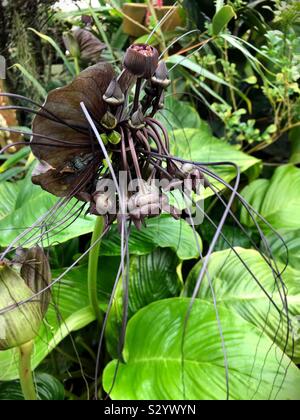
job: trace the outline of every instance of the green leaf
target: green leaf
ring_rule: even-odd
[[[300,358],[300,338],[293,343],[291,330],[289,342],[285,350],[288,331],[287,322],[285,318],[285,312],[279,291],[276,287],[274,276],[270,267],[257,251],[235,248],[243,262],[243,264],[231,249],[215,253],[211,256],[209,264],[209,275],[212,280],[214,290],[218,304],[235,311],[246,320],[254,325],[266,334],[291,356]],[[300,313],[300,272],[289,267],[282,275],[283,280],[288,291],[289,316],[293,321]],[[186,287],[185,294],[191,296],[202,265],[201,261],[194,268],[189,275]],[[198,298],[212,301],[212,295],[208,279],[204,279]],[[283,271],[285,265],[278,263],[278,270]],[[248,266],[251,272],[247,271],[244,263]],[[270,301],[271,297],[277,308]],[[261,286],[256,283],[254,275]],[[281,313],[277,312],[279,307]],[[270,298],[266,296],[267,292]]]
[[[9,169],[3,173],[0,173],[0,184],[6,181],[11,180],[19,175],[23,172],[24,172],[24,168],[22,167],[14,167]]]
[[[211,129],[207,123],[201,119],[196,109],[189,104],[189,103],[177,100],[176,96],[167,96],[165,102],[165,108],[158,113],[157,119],[162,122],[167,130],[171,133],[177,129],[192,128],[196,129],[200,129],[208,133],[211,133]]]
[[[34,378],[38,397],[38,400],[64,400],[65,396],[65,392],[64,387],[56,378],[48,374],[44,373],[36,373]],[[19,381],[0,383],[0,400],[24,400],[23,394],[21,388]]]
[[[148,219],[145,226],[139,231],[134,227],[131,229],[129,241],[129,250],[131,255],[145,255],[150,253],[158,247],[165,248],[170,248],[174,250],[180,259],[185,260],[196,258],[199,256],[195,235],[191,226],[185,220],[176,220],[168,215],[161,215],[163,216]],[[103,240],[101,246],[101,255],[114,256],[119,256],[121,253],[121,239],[116,225],[113,225],[108,233]],[[201,238],[197,235],[198,240],[201,245]]]
[[[288,263],[289,266],[296,269],[300,271],[300,229],[295,230],[277,230],[280,237],[274,233],[270,232],[267,236],[266,240],[271,248],[274,257],[284,264]],[[284,241],[285,245],[283,245],[282,238]]]
[[[276,170],[271,180],[258,180],[253,182],[243,190],[242,194],[247,201],[276,229],[300,229],[300,197],[299,193],[300,189],[300,169],[290,165],[285,165]],[[254,223],[244,209],[241,212],[241,222],[250,227],[254,226]],[[271,229],[263,223],[261,228],[268,232]]]
[[[226,398],[226,388],[224,360],[219,330],[214,306],[208,302],[196,300],[189,316],[182,353],[183,330],[187,313],[190,305],[190,299],[174,298],[153,303],[140,311],[129,321],[123,355],[124,363],[120,363],[116,372],[117,361],[110,362],[104,372],[104,388],[113,400],[179,400],[183,399],[200,400],[222,400]],[[278,361],[281,357],[281,352],[271,341],[252,325],[226,308],[218,307],[226,346],[229,372],[229,390],[230,398],[235,400],[258,399],[300,399],[300,373],[296,366],[291,363],[287,356],[282,355],[281,368]]]
[[[245,235],[237,225],[234,226],[229,224],[225,224],[222,230],[224,237],[222,235],[218,240],[216,245],[214,251],[221,251],[229,248],[228,242],[234,247],[251,248],[252,244],[250,239],[252,232],[249,228],[249,233],[250,238]],[[206,219],[205,219],[203,223],[200,227],[200,231],[199,232],[201,236],[203,241],[205,241],[209,244],[212,240],[215,234],[216,230],[214,226]]]
[[[232,146],[208,133],[206,129],[202,130],[187,129],[183,130],[174,130],[174,139],[171,145],[171,152],[174,156],[178,156],[184,159],[201,162],[210,163],[222,161],[233,162],[237,164],[243,172],[256,165],[260,164],[259,160],[238,150]],[[236,174],[234,168],[226,166],[222,167],[210,168],[225,180],[228,182],[235,178]],[[220,185],[217,186],[224,188]]]
[[[30,148],[28,147],[23,147],[23,148],[11,155],[0,167],[0,174],[6,171],[18,163],[22,160],[26,158],[27,158],[30,153]]]
[[[227,5],[219,9],[215,15],[214,14],[212,25],[213,23],[213,34],[217,36],[218,35],[225,29],[231,20],[235,17],[236,17],[236,14],[234,10],[231,6]]]
[[[3,182],[4,183],[0,183],[0,221],[10,214],[13,210],[15,206],[17,198],[19,191],[20,185],[19,183]],[[1,236],[2,238],[2,234],[1,232]]]
[[[155,301],[166,298],[178,296],[182,289],[182,283],[179,278],[177,272],[177,267],[179,263],[178,258],[174,252],[168,249],[158,249],[148,255],[131,257],[129,267],[129,293],[128,320],[140,309]],[[124,292],[122,280],[120,280],[116,293],[113,306],[110,312],[106,333],[106,340],[110,353],[113,357],[117,357],[118,342],[120,337],[123,315],[123,300]]]
[[[296,165],[300,163],[300,127],[296,127],[289,131],[289,139],[291,146],[291,153],[290,162]]]
[[[90,310],[87,286],[87,265],[83,265],[75,268],[64,276],[63,280],[54,286],[52,290],[52,303],[47,312],[44,324],[41,328],[38,336],[35,341],[34,353],[32,359],[32,366],[34,370],[57,345],[73,331],[79,330],[95,320],[95,316],[91,308]],[[99,302],[101,302],[101,309],[105,311],[119,264],[119,259],[105,257],[105,260],[100,258],[99,269]],[[8,381],[18,378],[18,352],[14,349],[9,351],[0,352],[0,381]],[[56,278],[63,272],[64,269],[53,271],[53,277]]]
[[[49,211],[57,202],[57,198],[44,191],[39,187],[32,184],[27,177],[24,181],[19,181],[13,184],[8,182],[0,184],[0,196],[5,197],[0,202],[0,229],[1,233],[0,240],[0,246],[5,247],[9,245],[19,234],[23,233],[25,229],[33,225],[38,219]],[[55,229],[49,235],[45,235],[45,239],[44,246],[50,246],[56,243],[60,243],[65,242],[75,237],[89,233],[93,231],[95,217],[89,215],[85,216],[84,210],[77,219],[76,215],[68,219],[67,214],[71,209],[73,214],[81,206],[73,199],[69,204],[65,205],[63,210],[58,210],[51,220],[51,223],[48,222],[48,229],[52,226],[61,222],[65,216],[66,221]],[[32,246],[37,240],[32,240],[26,244],[26,248]],[[22,239],[22,242],[32,236],[32,232]],[[40,226],[34,229],[35,234],[40,233]],[[6,198],[7,193],[8,201]]]
[[[47,95],[47,91],[46,91],[38,80],[30,73],[20,64],[15,64],[11,67],[16,67],[22,73],[25,78],[29,80],[29,81],[39,94],[40,98],[43,100],[45,99]]]
[[[246,102],[249,110],[251,111],[252,107],[251,101],[247,97],[244,93],[234,86],[222,78],[216,75],[212,72],[206,69],[191,59],[187,57],[182,57],[178,55],[173,55],[169,57],[165,60],[169,63],[174,65],[173,67],[180,65],[199,75],[199,76],[209,80],[218,84],[220,84],[230,88],[237,92],[240,97]]]
[[[59,56],[60,56],[64,63],[66,67],[72,76],[75,76],[75,71],[73,67],[70,63],[61,49],[57,43],[49,36],[39,32],[36,30],[32,28],[29,28],[29,30],[31,30],[33,32],[43,40],[51,45],[56,51],[58,55]]]

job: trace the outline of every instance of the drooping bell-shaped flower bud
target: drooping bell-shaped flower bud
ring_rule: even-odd
[[[117,126],[118,122],[116,118],[112,113],[108,111],[105,114],[101,120],[101,125],[105,128],[109,130],[112,130]]]
[[[129,124],[131,128],[139,130],[145,126],[145,120],[142,108],[142,106],[140,105],[137,111],[133,113],[130,120],[129,119]]]
[[[51,274],[49,265],[46,256],[41,248],[35,248],[33,249],[24,251],[19,264],[12,264],[9,262],[1,262],[0,267],[0,311],[7,308],[4,312],[0,314],[0,351],[8,350],[15,347],[19,347],[31,341],[38,335],[39,329],[48,307],[50,298],[50,292],[46,291],[38,296],[33,295],[42,291],[50,284],[51,278]],[[27,301],[23,305],[19,303]]]
[[[94,22],[94,20],[92,16],[86,15],[82,15],[81,18],[81,22],[85,25],[86,29],[90,30]]]
[[[149,45],[145,44],[132,44],[127,50],[125,55],[123,64],[125,68],[129,71],[134,75],[141,78],[150,79],[154,74],[157,68],[158,64],[159,55],[157,50],[153,47]]]
[[[165,89],[171,84],[171,80],[169,79],[169,75],[167,67],[165,62],[164,61],[160,61],[154,75],[152,76],[151,80],[153,84],[160,86]]]
[[[112,106],[118,106],[123,104],[125,100],[125,97],[117,80],[113,79],[109,85],[104,95],[103,96],[103,100],[108,104]]]

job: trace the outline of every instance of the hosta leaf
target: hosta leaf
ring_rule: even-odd
[[[136,228],[132,227],[129,240],[129,249],[131,254],[136,255],[143,255],[151,253],[155,249],[159,247],[164,248],[170,248],[174,250],[180,259],[185,260],[195,258],[199,256],[195,235],[191,226],[185,220],[176,220],[166,214],[162,216],[148,219],[145,226],[139,232]],[[101,247],[101,255],[116,256],[121,254],[121,242],[120,235],[116,226],[114,225],[103,241]],[[197,233],[198,240],[201,245],[201,239]]]
[[[187,102],[180,101],[174,96],[167,96],[165,100],[165,106],[163,110],[158,113],[157,118],[165,127],[169,131],[172,140],[172,132],[177,129],[189,128],[200,129],[209,134],[211,134],[211,130],[209,126],[206,122],[201,119],[196,109]]]
[[[19,181],[14,184],[7,182],[0,185],[0,197],[3,197],[0,202],[0,247],[7,247],[19,234],[23,233],[25,229],[33,225],[37,220],[54,206],[57,201],[57,198],[44,191],[39,187],[32,185],[28,179],[25,181]],[[53,218],[47,226],[48,230],[52,225],[57,224],[57,228],[50,234],[45,236],[44,246],[65,242],[76,237],[93,231],[95,221],[95,217],[91,216],[85,216],[85,211],[76,219],[75,213],[73,218],[68,218],[67,213],[71,210],[73,214],[79,207],[73,199],[63,210],[57,211],[58,216]],[[33,245],[38,241],[34,240],[26,244],[27,248]],[[34,234],[31,231],[22,241],[26,240]],[[62,219],[64,215],[67,220],[62,225],[59,225]],[[35,234],[40,233],[40,226],[34,229]]]
[[[300,229],[300,220],[299,216],[300,210],[300,169],[290,165],[280,167],[276,170],[273,176],[270,180],[259,180],[255,181],[245,188],[242,193],[244,197],[275,229]],[[255,225],[243,209],[241,215],[241,222],[248,226]],[[271,230],[263,223],[262,228],[268,231]]]
[[[186,130],[178,130],[174,131],[174,138],[171,149],[173,155],[178,156],[184,159],[200,162],[211,163],[223,161],[236,163],[240,168],[243,173],[250,168],[261,163],[258,159],[252,157],[238,150],[234,147],[223,141],[215,137],[206,130],[184,129]],[[212,169],[227,182],[232,180],[236,175],[234,168],[225,165],[221,168],[208,168]]]
[[[65,396],[65,392],[64,387],[56,378],[48,374],[44,373],[36,373],[35,376],[35,381],[38,400],[64,400]],[[24,400],[23,394],[21,388],[19,381],[15,381],[11,382],[0,383],[0,400]]]
[[[44,324],[40,330],[39,335],[35,341],[35,346],[32,363],[34,370],[46,356],[66,337],[73,331],[79,330],[95,320],[95,316],[89,305],[87,286],[87,266],[83,265],[74,269],[67,274],[59,284],[56,284],[52,290],[53,302],[50,306],[46,316]],[[103,310],[106,309],[113,282],[119,265],[119,259],[106,257],[105,260],[100,259],[99,280],[99,301]],[[8,381],[18,378],[18,359],[16,350],[9,350],[11,351],[0,352],[0,381]],[[58,277],[62,270],[58,270],[53,273],[54,278]]]
[[[13,183],[6,181],[8,182],[4,182],[0,183],[0,221],[10,214],[13,210],[15,206],[20,185],[17,183]],[[2,236],[2,231],[1,233],[1,238]]]
[[[274,233],[270,233],[267,237],[267,241],[272,250],[273,256],[284,264],[288,264],[289,266],[294,268],[300,271],[300,229],[295,230],[279,230],[278,233],[280,237]],[[285,245],[283,245],[282,239],[283,240]]]
[[[235,311],[246,320],[253,324],[266,334],[291,356],[300,358],[300,337],[296,337],[293,343],[293,334],[297,331],[290,331],[289,343],[286,344],[288,331],[283,304],[279,293],[283,294],[282,287],[280,293],[276,287],[272,270],[257,251],[235,248],[244,263],[244,265],[231,250],[213,253],[209,263],[209,275],[212,281],[217,302]],[[288,295],[289,313],[291,321],[296,321],[300,313],[300,272],[289,267],[282,275]],[[185,294],[191,297],[202,264],[198,263],[191,272],[188,279]],[[199,292],[199,298],[212,301],[212,296],[209,283],[206,277]],[[278,263],[278,270],[283,271],[285,265]],[[252,275],[247,271],[245,264],[251,269]],[[253,276],[260,282],[261,288],[257,283]],[[272,296],[274,306],[270,301]],[[266,292],[271,298],[267,298]],[[281,310],[280,314],[277,309]]]
[[[143,256],[135,256],[130,259],[129,272],[129,296],[128,317],[130,318],[141,308],[152,302],[169,297],[179,296],[182,288],[182,284],[176,271],[179,260],[175,253],[168,249],[156,249],[153,253]],[[120,281],[116,293],[113,306],[110,313],[106,334],[108,347],[112,355],[117,356],[118,342],[120,337],[123,314],[123,301],[124,291],[122,281]]]
[[[104,372],[104,387],[112,399],[133,400],[178,400],[182,399],[203,400],[221,400],[226,398],[226,387],[224,361],[219,329],[213,304],[200,300],[195,301],[188,322],[183,347],[182,346],[183,328],[191,299],[174,298],[153,303],[140,311],[129,321],[123,355],[124,362],[120,363],[116,372],[117,361],[110,362]],[[287,356],[283,356],[280,365],[281,351],[273,345],[269,338],[261,334],[258,329],[229,309],[220,306],[219,311],[226,348],[229,373],[229,397],[235,400],[258,399],[300,399],[300,373],[296,366],[291,363]]]
[[[252,244],[251,241],[251,230],[249,233],[250,238],[246,236],[244,232],[242,232],[238,226],[234,226],[225,224],[222,230],[223,236],[220,237],[215,247],[215,251],[220,251],[228,249],[229,245],[236,247],[251,248]],[[201,225],[199,233],[201,234],[202,239],[206,241],[207,243],[211,243],[216,230],[214,226],[206,219],[202,225]]]

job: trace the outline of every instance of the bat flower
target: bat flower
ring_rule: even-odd
[[[90,213],[98,215],[105,215],[108,225],[121,216],[132,221],[139,228],[146,218],[166,211],[178,218],[178,210],[169,205],[166,193],[161,187],[153,187],[156,181],[178,178],[177,187],[181,185],[185,178],[190,178],[195,189],[195,181],[201,177],[197,168],[188,168],[175,164],[170,157],[168,133],[164,126],[154,117],[164,104],[164,94],[170,83],[167,66],[164,61],[159,61],[159,53],[154,47],[144,44],[134,44],[126,51],[120,73],[117,75],[109,63],[100,63],[88,68],[78,75],[72,83],[49,93],[45,103],[36,113],[32,127],[31,150],[39,162],[32,175],[33,183],[37,184],[47,191],[59,197],[75,198],[90,203]],[[120,195],[120,190],[116,184],[116,174],[127,180],[123,205]],[[127,188],[131,180],[138,180],[140,189],[134,193]],[[161,155],[167,160],[164,164]],[[83,38],[87,35],[80,32]]]

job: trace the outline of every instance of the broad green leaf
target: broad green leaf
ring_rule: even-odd
[[[247,201],[276,229],[300,229],[300,197],[299,193],[300,189],[300,169],[290,165],[286,165],[277,169],[270,180],[258,180],[253,182],[243,190],[242,194]],[[254,225],[253,221],[249,217],[245,210],[241,211],[241,219],[242,223],[250,227]],[[258,222],[261,223],[263,229],[268,232],[271,229],[257,219]]]
[[[290,163],[296,164],[295,165],[300,163],[300,127],[296,127],[289,131],[289,139],[291,146],[291,152]]]
[[[131,229],[129,240],[129,250],[131,255],[145,255],[150,253],[158,247],[165,248],[170,248],[174,250],[180,259],[185,260],[196,258],[199,256],[195,235],[191,226],[185,220],[176,220],[168,215],[161,215],[163,216],[148,219],[145,226],[139,232],[134,226]],[[119,256],[121,253],[121,239],[116,225],[112,225],[111,229],[102,242],[101,249],[101,254],[109,256]],[[198,234],[196,234],[199,242],[201,245],[201,240]]]
[[[40,188],[32,184],[28,178],[23,181],[19,181],[13,184],[5,183],[0,183],[0,197],[3,196],[3,200],[0,201],[0,247],[7,247],[16,237],[34,224],[38,219],[49,211],[54,206],[58,199]],[[94,216],[86,215],[84,210],[78,218],[79,213],[75,214],[80,205],[76,205],[76,201],[72,200],[69,204],[65,205],[63,209],[58,209],[47,225],[48,230],[55,225],[58,227],[45,236],[44,246],[50,246],[56,243],[60,243],[65,242],[73,238],[93,231],[95,218]],[[23,242],[34,234],[37,235],[41,232],[41,227],[38,226],[20,241]],[[28,247],[32,246],[37,240],[33,239],[25,245]],[[67,215],[68,211],[72,211],[73,217]],[[64,219],[64,223],[60,224]]]
[[[182,289],[182,283],[179,278],[177,272],[177,268],[179,261],[175,253],[169,249],[158,249],[149,255],[131,257],[129,267],[129,293],[128,320],[140,309],[155,301],[171,297],[179,296]],[[106,333],[107,343],[111,355],[117,357],[118,342],[120,338],[123,315],[123,302],[124,290],[122,280],[120,280],[116,293],[113,306],[110,312]]]
[[[206,301],[196,300],[192,308],[183,341],[183,331],[186,317],[191,301],[184,298],[175,298],[156,302],[139,311],[128,323],[125,347],[123,354],[124,362],[120,363],[116,371],[117,361],[110,362],[104,372],[104,387],[113,400],[179,400],[183,399],[198,400],[221,400],[226,399],[225,365],[219,329],[214,306]],[[234,400],[261,399],[300,399],[300,373],[296,366],[264,335],[256,327],[225,307],[219,306],[219,312],[226,349],[229,375],[229,397]]]
[[[20,185],[17,183],[12,183],[7,181],[7,182],[0,183],[0,222],[12,212],[15,206],[19,190]],[[2,238],[2,233],[0,229],[1,235]]]
[[[296,337],[293,343],[293,334],[297,331],[289,331],[289,342],[286,343],[288,331],[284,299],[284,293],[281,286],[279,293],[271,268],[257,251],[235,248],[243,263],[231,249],[214,253],[211,257],[208,270],[213,286],[218,305],[224,305],[228,308],[235,311],[243,318],[257,327],[274,341],[292,357],[300,358],[300,337]],[[296,321],[300,313],[300,272],[289,267],[281,276],[288,292],[289,319]],[[191,272],[188,279],[185,294],[191,297],[202,265],[200,261]],[[212,296],[209,279],[205,278],[199,293],[199,298],[212,301]],[[283,271],[285,265],[278,263],[278,270]],[[247,271],[246,266],[250,269],[251,273]]]
[[[213,27],[213,33],[214,35],[218,35],[226,28],[229,23],[236,15],[235,11],[234,10],[231,6],[227,5],[219,9],[213,18],[213,23],[212,21]]]
[[[223,236],[220,236],[219,240],[218,240],[214,251],[221,251],[227,249],[231,246],[236,247],[251,248],[252,245],[251,240],[252,232],[249,228],[248,233],[249,237],[246,236],[237,225],[233,226],[234,225],[225,224],[222,230]],[[216,229],[206,218],[204,222],[200,227],[200,231],[199,232],[201,236],[203,241],[206,241],[206,243],[210,244],[216,231]]]
[[[58,401],[64,400],[65,396],[65,392],[64,387],[56,378],[48,374],[44,373],[36,373],[34,376],[38,400],[54,400]],[[11,382],[5,382],[0,384],[0,400],[24,400],[23,394],[21,388],[19,381],[15,381]]]
[[[223,161],[236,163],[240,168],[243,173],[253,166],[261,164],[259,160],[242,152],[225,142],[215,137],[205,130],[184,129],[186,130],[174,130],[174,139],[171,145],[171,151],[174,156],[178,156],[184,159],[191,160],[195,162],[200,162],[211,163]],[[207,168],[214,171],[226,181],[228,182],[235,178],[236,172],[234,168],[224,165],[223,167]]]
[[[83,265],[75,268],[71,271],[57,284],[53,287],[52,291],[53,301],[46,315],[45,321],[35,341],[35,347],[32,362],[33,369],[35,369],[58,344],[73,331],[81,329],[95,320],[95,316],[90,308],[89,303],[87,287],[87,265]],[[99,279],[99,300],[102,311],[106,310],[107,304],[119,264],[119,259],[105,257],[105,260],[100,258]],[[16,379],[18,376],[18,352],[14,349],[9,351],[0,352],[0,381],[7,381]],[[62,269],[53,273],[53,277],[56,278],[62,273]]]
[[[207,123],[201,119],[196,109],[186,102],[180,101],[174,96],[167,96],[165,102],[165,108],[157,114],[157,119],[162,122],[170,134],[177,129],[183,129],[188,128],[201,129],[209,134],[211,133],[211,129]]]
[[[274,258],[275,258],[282,262],[284,265],[287,264],[291,267],[296,269],[300,271],[300,229],[295,230],[279,230],[277,234],[270,232],[267,236],[266,240],[271,248]]]

